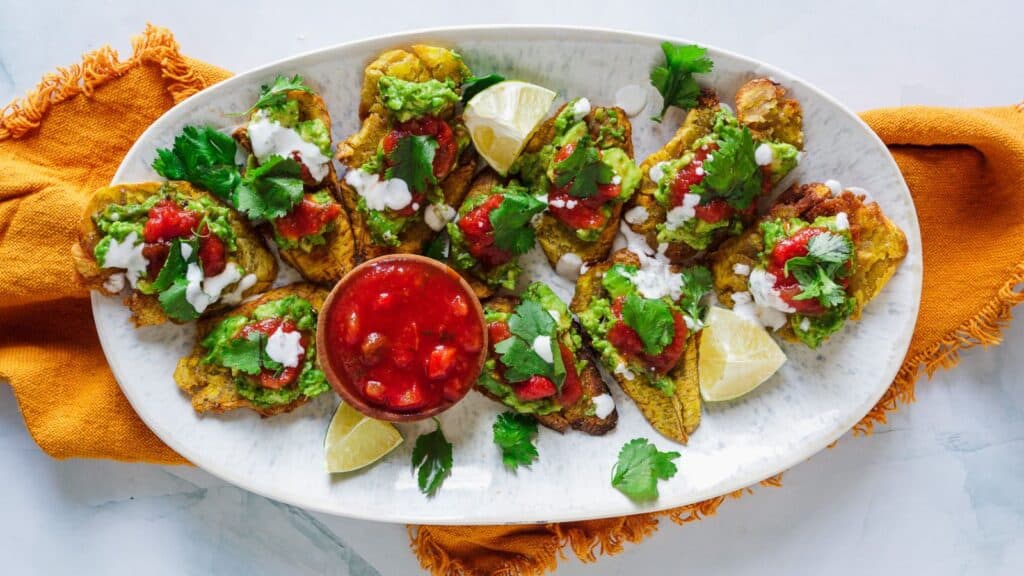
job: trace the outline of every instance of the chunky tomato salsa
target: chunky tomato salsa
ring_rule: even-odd
[[[412,259],[398,258],[372,263],[358,270],[328,311],[326,330],[327,355],[332,366],[349,385],[350,389],[371,405],[394,412],[422,412],[461,398],[477,379],[485,343],[482,318],[472,295],[465,290],[455,272],[445,272],[429,264]]]

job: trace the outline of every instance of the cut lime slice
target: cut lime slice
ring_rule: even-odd
[[[332,473],[350,472],[367,466],[377,461],[401,444],[403,440],[402,436],[392,424],[370,418],[360,413],[343,401],[339,406],[328,429],[324,447],[327,472]]]
[[[698,364],[701,396],[707,401],[722,401],[734,399],[750,392],[774,374],[786,360],[786,356],[763,327],[724,308],[712,307],[708,314],[707,326],[701,333]]]
[[[469,101],[464,112],[465,123],[475,146],[480,155],[500,174],[506,174],[533,133],[544,120],[556,96],[555,92],[543,87],[520,81],[504,81],[483,90]]]

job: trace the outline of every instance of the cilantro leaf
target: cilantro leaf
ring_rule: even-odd
[[[183,322],[187,322],[198,318],[199,314],[186,298],[186,293],[188,281],[183,277],[176,278],[171,286],[159,294],[158,299],[165,313],[169,318]]]
[[[152,284],[152,288],[157,292],[161,292],[171,287],[177,278],[185,278],[189,261],[195,261],[197,249],[197,242],[184,242],[179,238],[173,239],[164,264]],[[187,261],[183,256],[181,250],[183,243],[192,247],[192,253]]]
[[[552,336],[556,325],[550,314],[538,303],[532,300],[523,300],[515,309],[508,322],[509,329],[512,334],[521,338],[531,344],[538,336]]]
[[[622,316],[625,323],[637,332],[644,346],[645,353],[654,355],[662,352],[666,346],[672,343],[675,337],[675,324],[671,307],[665,302],[659,299],[646,299],[630,293],[625,299],[622,309]]]
[[[504,375],[505,379],[510,382],[523,382],[536,374],[554,380],[554,373],[552,365],[543,360],[533,349],[531,344],[518,337],[512,337],[497,343],[494,347],[495,352],[499,355],[502,363],[506,368]]]
[[[634,501],[640,502],[655,500],[658,496],[657,480],[668,480],[676,474],[678,467],[671,461],[681,457],[677,451],[661,452],[645,438],[637,438],[625,444],[621,450],[612,472],[612,486]]]
[[[784,273],[794,275],[803,291],[793,298],[799,300],[817,299],[823,307],[832,308],[842,305],[847,297],[845,289],[834,280],[846,273],[845,263],[852,257],[853,251],[852,242],[844,236],[830,232],[823,232],[809,239],[807,246],[808,250],[807,255],[789,259],[785,264]]]
[[[273,220],[287,215],[304,197],[304,189],[301,177],[301,165],[293,159],[274,155],[258,166],[250,166],[233,196],[233,204],[241,212],[245,213],[250,220],[256,221]]]
[[[427,257],[446,263],[450,252],[450,240],[447,229],[442,229],[442,231],[431,240],[424,252]]]
[[[716,198],[721,198],[734,208],[745,209],[760,195],[762,183],[761,172],[755,157],[755,145],[748,127],[722,126],[719,132],[721,138],[718,142],[719,148],[709,155],[702,165],[705,173],[704,179],[692,188],[693,193],[702,195],[702,204],[706,204]]]
[[[210,126],[186,126],[176,138],[171,149],[157,149],[157,157],[151,166],[161,176],[170,180],[180,180],[187,181],[201,187],[222,198],[228,198],[241,179],[239,169],[235,164],[236,144],[231,137]]]
[[[509,411],[503,413],[498,416],[492,427],[493,441],[501,449],[503,463],[509,470],[514,470],[521,465],[529,465],[538,458],[538,452],[532,441],[538,432],[538,426],[533,417]]]
[[[264,346],[263,335],[259,333],[252,333],[246,338],[239,338],[228,341],[220,351],[219,362],[222,366],[251,375],[259,374],[262,370],[262,359]]]
[[[665,65],[656,67],[651,71],[650,78],[651,83],[663,97],[663,109],[652,120],[660,123],[669,106],[675,106],[685,110],[695,106],[700,93],[700,87],[692,74],[711,72],[714,63],[706,56],[707,50],[696,45],[675,45],[669,42],[663,42],[661,47],[665,56]]]
[[[439,144],[434,137],[409,135],[401,138],[394,149],[387,155],[392,164],[386,171],[385,178],[398,178],[405,181],[411,191],[418,193],[426,193],[428,186],[438,183],[433,171],[433,160]]]
[[[450,473],[453,464],[452,445],[444,435],[439,421],[435,418],[436,429],[432,432],[421,435],[416,440],[412,454],[412,468],[418,471],[417,476],[418,484],[420,491],[429,496],[435,494]]]
[[[602,285],[613,299],[636,291],[632,279],[638,270],[635,266],[620,264],[615,264],[605,272],[602,278]]]
[[[534,246],[535,234],[529,224],[533,216],[540,213],[546,208],[546,204],[533,196],[527,189],[514,185],[507,187],[495,187],[493,191],[502,195],[504,199],[499,206],[490,212],[489,219],[494,231],[494,242],[500,249],[509,251],[514,255],[519,255],[527,252]]]
[[[713,283],[712,275],[709,269],[703,266],[695,266],[681,271],[683,278],[683,292],[678,304],[687,316],[695,322],[701,322],[707,307],[701,304],[704,295],[711,291]]]
[[[461,100],[464,104],[469,102],[475,95],[492,86],[505,80],[504,76],[494,73],[492,73],[482,77],[472,76],[462,85],[462,93]]]
[[[576,142],[570,155],[561,161],[556,163],[554,167],[555,184],[560,187],[572,183],[572,187],[569,191],[569,195],[580,198],[587,198],[594,195],[598,192],[598,184],[609,184],[615,175],[612,168],[601,160],[599,152],[596,147],[590,145],[590,136],[583,136]]]
[[[262,85],[260,91],[260,95],[256,103],[243,114],[248,114],[257,109],[263,109],[272,108],[284,104],[287,100],[287,93],[291,91],[300,91],[308,93],[313,93],[312,89],[305,85],[303,78],[297,74],[291,78],[286,77],[288,76],[277,75],[271,85]]]

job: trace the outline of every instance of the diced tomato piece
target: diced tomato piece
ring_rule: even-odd
[[[695,217],[706,222],[713,223],[732,217],[737,211],[724,200],[720,199],[715,199],[704,205],[697,205],[695,208]]]
[[[453,167],[458,152],[454,134],[450,126],[444,121],[432,116],[426,116],[398,124],[384,139],[382,145],[385,154],[389,154],[395,149],[402,138],[410,135],[434,137],[438,144],[433,161],[433,170],[435,177],[439,179],[445,176]]]
[[[355,345],[360,342],[361,332],[361,321],[360,316],[357,310],[353,309],[345,315],[344,331],[343,332],[345,342],[350,345]]]
[[[431,351],[427,360],[426,371],[428,377],[432,379],[440,379],[446,377],[451,369],[456,358],[457,350],[453,347],[445,345],[438,345]]]
[[[415,359],[419,348],[420,336],[416,322],[410,322],[402,328],[399,339],[395,342],[392,348],[392,359],[397,366],[404,367],[410,366]]]
[[[304,237],[321,233],[325,227],[336,219],[342,211],[339,204],[333,201],[322,204],[318,203],[311,194],[306,194],[302,200],[293,209],[289,214],[274,221],[274,225],[278,235],[289,240],[298,240]]]
[[[404,411],[409,411],[418,409],[425,405],[426,399],[418,384],[412,383],[397,395],[388,397],[388,406],[393,409]]]
[[[259,375],[260,386],[270,389],[281,389],[295,382],[299,373],[299,369],[305,356],[305,351],[299,355],[299,361],[297,366],[283,368],[278,374],[265,368]],[[240,332],[242,337],[247,338],[250,334],[259,333],[269,337],[279,329],[284,333],[297,332],[297,328],[291,319],[270,318],[244,326]],[[300,342],[304,350],[309,346],[304,335]]]
[[[226,268],[226,248],[224,243],[217,235],[208,233],[201,237],[199,246],[198,257],[202,265],[204,275],[208,277],[218,275]]]
[[[463,317],[468,314],[469,310],[468,304],[461,294],[456,294],[452,300],[451,305],[451,313],[457,317]]]
[[[153,243],[161,241],[169,241],[176,238],[193,236],[200,221],[200,216],[196,212],[186,209],[177,203],[169,199],[163,199],[158,202],[149,210],[143,232],[144,239],[148,243]]]
[[[264,369],[259,376],[260,384],[263,388],[272,389],[281,389],[291,384],[297,379],[298,373],[298,367],[285,367],[279,374]]]
[[[823,314],[826,310],[816,298],[805,299],[801,300],[796,299],[803,291],[799,284],[795,283],[776,284],[775,288],[779,293],[780,298],[792,307],[797,312],[809,316],[813,316]]]
[[[510,337],[511,335],[508,324],[502,321],[495,321],[488,324],[488,336],[489,344],[492,349],[498,343]]]
[[[673,207],[683,205],[684,196],[690,192],[692,187],[702,182],[705,177],[703,166],[703,162],[706,160],[707,156],[717,149],[717,145],[712,143],[705,146],[697,150],[692,161],[677,172],[672,181],[670,186],[671,194],[671,204]]]
[[[444,398],[450,401],[455,401],[462,397],[464,385],[458,380],[454,379],[450,379],[445,382],[442,393]]]
[[[553,396],[557,393],[557,389],[554,383],[549,379],[543,376],[535,375],[525,381],[513,384],[513,391],[519,399],[526,401],[538,400]]]
[[[479,261],[488,267],[498,266],[511,260],[513,254],[498,247],[494,243],[493,225],[490,220],[490,213],[499,207],[504,200],[504,196],[498,194],[491,197],[459,219],[458,225],[463,234],[467,250]]]
[[[387,337],[379,332],[370,332],[364,339],[361,346],[362,358],[363,363],[371,366],[379,362],[388,351],[388,344]]]
[[[147,259],[147,276],[151,279],[155,279],[164,265],[169,254],[170,244],[163,242],[149,244],[145,244],[142,250],[142,255]]]
[[[561,357],[566,370],[566,374],[564,379],[558,401],[562,406],[567,407],[576,403],[583,394],[582,387],[576,370],[572,353],[565,345],[560,342],[559,344]]]
[[[612,308],[613,314],[617,321],[608,332],[608,341],[618,350],[627,355],[640,356],[643,352],[643,346],[642,341],[636,331],[625,323],[622,318],[622,309],[625,298],[624,296],[620,296],[613,301]]]
[[[558,187],[552,184],[548,196],[548,210],[551,215],[571,229],[584,230],[603,228],[609,219],[602,208],[608,201],[600,191],[603,187],[599,187],[599,194],[589,198],[582,199],[571,196],[569,192],[572,186],[572,181],[564,186]],[[619,186],[613,185],[606,185],[607,189],[615,191],[615,198],[621,190]]]
[[[382,383],[378,380],[370,379],[365,382],[363,388],[364,395],[368,398],[377,402],[383,402],[385,395],[385,389]]]
[[[808,243],[810,239],[828,231],[823,227],[807,227],[798,231],[788,238],[779,241],[774,247],[772,251],[770,260],[771,264],[774,268],[780,269],[784,268],[785,264],[792,258],[805,256],[808,254]]]

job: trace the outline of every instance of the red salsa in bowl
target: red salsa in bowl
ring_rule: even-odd
[[[410,421],[430,417],[450,407],[463,398],[476,381],[486,356],[486,339],[482,306],[464,279],[444,264],[422,256],[401,254],[381,257],[357,266],[339,282],[326,300],[319,320],[317,346],[329,382],[344,400],[362,412],[374,418],[395,421]]]

